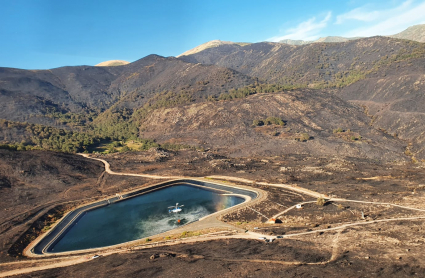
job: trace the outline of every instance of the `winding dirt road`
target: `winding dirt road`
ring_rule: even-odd
[[[230,260],[235,262],[270,263],[288,265],[311,264],[325,264],[337,259],[338,245],[338,240],[340,232],[345,229],[354,227],[395,221],[418,220],[425,220],[425,216],[419,216],[415,217],[408,217],[383,219],[368,221],[361,221],[343,224],[339,226],[335,227],[291,234],[286,234],[278,237],[283,239],[313,234],[316,233],[333,231],[338,230],[340,231],[334,241],[333,244],[335,248],[330,259],[325,262],[312,263],[298,262],[286,262],[274,260],[260,260],[258,259]],[[50,260],[44,260],[37,266],[24,267],[0,273],[0,277],[11,276],[21,274],[25,274],[37,271],[68,266],[82,263],[92,259],[92,255],[84,255],[67,258],[61,258]],[[233,238],[246,239],[258,239],[265,236],[262,234],[251,232],[239,233],[231,235],[226,235],[207,237],[204,236],[171,242],[163,243],[158,243],[152,246],[146,245],[132,249],[141,249],[185,243],[201,241]],[[323,199],[324,195],[301,187],[285,184],[274,184],[262,182],[257,182],[242,178],[226,176],[209,176],[208,178],[253,184],[257,184],[282,188],[295,192],[305,194],[311,197]],[[111,175],[134,176],[156,179],[183,179],[192,177],[174,176],[161,176],[144,174],[122,173],[113,172],[110,168],[110,164],[105,160],[97,158],[92,158],[86,154],[79,154],[87,158],[100,161],[105,164],[105,171]],[[392,206],[417,211],[425,212],[425,209],[409,207],[395,204],[387,203],[352,200],[338,198],[330,198],[329,201],[342,202],[352,202],[376,205],[383,205]],[[102,256],[118,253],[131,252],[131,249],[122,249],[101,252]],[[25,264],[37,263],[37,259],[30,261],[26,261],[1,264],[0,265]],[[296,207],[296,204],[275,215],[274,218],[280,216]],[[307,201],[299,204],[305,204],[314,202],[316,201]],[[278,236],[269,236],[266,238],[275,239]],[[215,258],[218,260],[224,260],[229,261],[229,259]]]
[[[88,154],[78,154],[80,155],[87,158],[94,160],[100,161],[104,164],[106,172],[112,175],[128,176],[132,176],[148,178],[153,179],[183,179],[188,177],[180,176],[161,176],[157,175],[141,174],[125,173],[121,173],[115,172],[111,170],[110,165],[107,161],[103,159],[90,157]]]

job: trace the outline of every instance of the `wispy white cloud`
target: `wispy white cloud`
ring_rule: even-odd
[[[392,8],[377,8],[373,4],[369,4],[355,8],[345,13],[339,14],[333,17],[331,10],[325,15],[313,17],[299,24],[295,27],[284,30],[278,35],[266,40],[275,42],[287,39],[300,40],[315,40],[321,36],[367,37],[381,35],[392,35],[400,32],[413,25],[420,24],[425,24],[425,0],[405,0]]]
[[[304,40],[315,40],[320,36],[320,32],[325,28],[326,28],[332,16],[332,12],[328,12],[326,16],[321,20],[319,20],[315,17],[310,18],[310,19],[299,24],[297,27],[288,29],[284,31],[284,35],[275,36],[271,38],[267,39],[267,41],[277,42],[285,39]]]
[[[363,37],[379,35],[389,35],[397,33],[405,29],[410,26],[423,23],[424,22],[425,8],[425,1],[417,1],[407,0],[395,8],[380,10],[369,10],[368,6],[361,7],[344,14],[338,15],[335,24],[343,24],[350,20],[355,20],[369,23],[364,26],[349,30],[343,35],[350,37],[364,36]]]
[[[356,20],[369,22],[370,21],[376,20],[380,15],[380,11],[368,11],[365,7],[361,7],[352,10],[348,12],[337,16],[336,19],[336,24],[341,24],[349,20]]]

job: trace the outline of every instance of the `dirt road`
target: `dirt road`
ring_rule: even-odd
[[[25,267],[0,273],[0,277],[3,277],[29,273],[36,271],[54,268],[64,267],[81,263],[93,259],[91,254],[90,255],[78,256],[67,259],[66,258],[40,261],[40,265],[37,266]],[[289,234],[279,236],[282,239],[303,236],[318,233],[338,230],[340,231],[349,228],[360,226],[396,221],[425,220],[425,216],[418,216],[414,217],[409,217],[382,219],[369,221],[362,221],[343,224],[339,226],[325,229],[320,229],[312,231]],[[200,241],[204,241],[233,238],[246,239],[255,239],[264,238],[263,234],[251,232],[245,233],[238,233],[230,235],[220,235],[208,237],[203,236],[194,238],[190,238],[173,242],[163,243],[158,243],[154,245],[143,245],[134,249],[142,249],[160,246],[166,246],[183,243],[192,243]],[[103,162],[105,166],[105,171],[113,175],[124,175],[145,177],[155,179],[182,179],[187,177],[175,176],[161,176],[140,174],[122,173],[117,173],[112,171],[108,162],[102,159],[92,158],[85,154],[80,154],[85,157]],[[310,196],[316,198],[322,197],[325,195],[306,189],[284,184],[273,184],[261,182],[257,184],[283,188]],[[391,206],[418,211],[425,212],[425,209],[419,208],[414,208],[395,204],[387,203],[352,200],[337,198],[332,198],[328,200],[339,202],[352,202],[375,205],[384,205]],[[258,263],[273,263],[289,265],[306,264],[302,262],[289,262],[269,260],[249,259],[243,261]],[[209,176],[212,178],[253,184],[254,181],[235,177],[221,176]],[[338,249],[338,235],[333,242],[335,248],[331,258],[325,262],[314,263],[316,264],[326,264],[337,258],[336,253]],[[102,252],[102,256],[106,256],[114,253],[131,252],[131,248],[127,249],[113,250]],[[275,215],[277,217],[296,207],[296,204]],[[270,239],[277,239],[278,236],[267,236]],[[300,204],[312,203],[316,201],[308,201]],[[242,261],[236,259],[233,261]],[[22,265],[26,262],[20,262]]]

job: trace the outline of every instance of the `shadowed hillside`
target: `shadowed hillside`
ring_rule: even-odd
[[[220,47],[212,48],[181,58],[187,61],[218,65],[236,69],[248,75],[257,77],[270,83],[284,84],[289,87],[298,88],[335,88],[331,92],[336,94],[345,100],[350,101],[364,107],[371,118],[371,124],[376,128],[384,130],[403,139],[412,141],[421,158],[425,157],[421,146],[423,133],[425,129],[422,124],[422,109],[425,105],[422,94],[425,88],[423,77],[425,70],[425,44],[403,40],[399,40],[382,37],[375,37],[340,43],[329,44],[319,43],[301,46],[292,46],[284,44],[268,43],[261,43],[244,46]]]
[[[266,94],[260,94],[239,100],[189,105],[156,110],[147,117],[140,129],[142,138],[155,138],[162,142],[166,141],[203,146],[205,148],[210,148],[227,150],[234,156],[261,156],[282,155],[286,153],[308,154],[314,156],[330,155],[363,157],[388,161],[401,160],[405,159],[403,143],[369,126],[369,118],[359,109],[328,93],[319,91],[293,91],[284,93]],[[277,118],[284,121],[267,123],[268,118]]]
[[[140,106],[155,93],[170,91],[178,93],[186,91],[199,97],[243,86],[254,83],[255,79],[243,75],[233,70],[212,66],[194,65],[172,58],[166,58],[155,55],[151,55],[130,64],[118,67],[92,67],[88,66],[66,67],[49,70],[25,70],[6,68],[0,68],[0,118],[17,121],[24,121],[52,125],[56,124],[48,117],[42,117],[52,112],[67,113],[85,113],[94,112],[99,113],[115,104],[120,103],[121,107],[132,108]]]
[[[370,126],[385,133],[385,137],[399,137],[403,142],[395,138],[394,146],[377,138],[367,144],[383,149],[389,149],[403,155],[403,148],[412,143],[408,150],[415,152],[415,159],[425,158],[421,145],[424,128],[422,124],[423,101],[421,92],[425,89],[423,74],[425,70],[425,46],[421,43],[383,37],[373,37],[338,43],[317,43],[299,46],[276,43],[241,44],[220,42],[211,46],[207,45],[189,55],[178,58],[150,55],[132,63],[117,67],[66,67],[41,71],[32,71],[4,68],[0,70],[0,118],[17,122],[2,124],[0,134],[3,143],[13,143],[30,144],[38,148],[66,150],[83,150],[91,144],[105,140],[117,140],[142,138],[157,139],[164,142],[168,140],[196,145],[237,150],[242,154],[251,153],[273,152],[273,144],[282,143],[263,135],[269,132],[281,134],[275,138],[288,137],[294,142],[304,133],[310,133],[313,138],[328,138],[321,131],[339,128],[352,130],[353,134],[340,134],[341,139],[362,136],[356,119],[361,116],[362,126]],[[246,101],[258,100],[259,104],[252,103],[239,114],[231,114],[232,104],[227,100],[245,98],[250,95],[281,92],[296,89],[301,97],[290,110],[281,110],[286,106],[270,98],[270,104],[260,104],[263,97],[253,97]],[[378,157],[378,154],[352,142],[345,146],[351,151],[335,152],[335,147],[316,139],[295,149],[285,142],[282,152],[324,153]],[[315,118],[300,124],[301,117],[306,116],[304,106],[308,107],[313,99],[322,104],[333,103],[326,110],[329,115],[346,120],[347,124],[337,123],[330,125],[331,121]],[[290,132],[268,130],[270,126],[253,129],[249,126],[256,117],[280,116],[289,122]],[[185,107],[191,111],[197,111],[203,107],[209,111],[203,119],[200,113],[195,120],[192,113],[182,123],[181,118],[165,112],[175,110],[182,115],[188,112],[180,107]],[[212,105],[222,105],[221,109],[231,119],[221,122],[214,118],[219,114]],[[257,139],[266,142],[252,151],[246,151]],[[341,113],[341,106],[356,110],[355,115]],[[216,134],[216,138],[226,137],[212,143],[212,134]],[[212,122],[218,122],[222,129],[216,129]],[[318,113],[314,107],[309,107],[310,113]],[[167,122],[167,126],[157,125],[158,122]],[[197,131],[193,130],[194,125],[201,128]],[[263,114],[268,108],[270,116]],[[373,134],[369,127],[366,134]],[[226,121],[232,124],[222,126]]]

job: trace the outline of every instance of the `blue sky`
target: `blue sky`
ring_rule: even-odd
[[[276,41],[284,39],[296,39],[313,40],[323,36],[366,36],[395,34],[412,25],[425,23],[425,0],[388,0],[384,1],[346,0],[298,0],[269,0],[265,1],[249,0],[204,1],[200,0],[150,0],[125,1],[99,0],[0,0],[0,67],[12,67],[30,69],[44,69],[70,65],[94,65],[103,61],[116,59],[134,61],[150,54],[158,54],[164,56],[176,56],[189,49],[208,41],[217,39],[225,41],[244,42]]]

